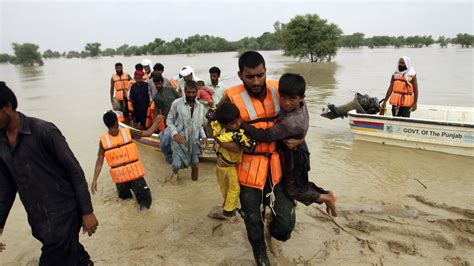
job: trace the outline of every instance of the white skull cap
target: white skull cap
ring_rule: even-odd
[[[142,64],[144,66],[151,66],[152,63],[151,60],[147,59],[143,59]]]

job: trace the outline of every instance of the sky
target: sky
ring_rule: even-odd
[[[0,53],[12,53],[11,44],[30,42],[38,44],[41,51],[49,49],[56,51],[83,50],[87,42],[98,42],[102,44],[101,48],[116,48],[123,44],[142,45],[152,41],[157,37],[169,42],[177,37],[184,38],[197,34],[222,37],[230,41],[235,41],[245,37],[257,37],[266,31],[273,32],[273,24],[277,21],[287,24],[295,15],[316,14],[341,28],[346,35],[362,31],[366,36],[381,35],[400,36],[425,35],[453,37],[458,33],[466,33],[473,34],[473,1],[457,0],[434,1],[420,0],[402,1],[374,0],[370,1],[348,0],[343,1],[297,0],[280,1],[274,0],[259,1],[239,0],[202,1],[198,0],[113,1],[109,0],[95,1],[74,0],[68,1],[0,0]]]

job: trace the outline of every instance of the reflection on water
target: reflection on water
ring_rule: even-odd
[[[15,68],[18,70],[18,74],[23,78],[21,78],[22,82],[32,82],[37,81],[43,79],[44,75],[44,67],[40,66],[27,66],[21,67],[23,66],[19,66]]]
[[[306,97],[305,99],[307,104],[311,108],[321,109],[323,104],[326,103],[326,99],[332,96],[337,85],[336,74],[338,68],[338,64],[334,62],[328,63],[302,63],[290,64],[285,67],[285,72],[297,73],[303,76],[307,84]]]
[[[328,89],[332,89],[337,86],[337,82],[335,78],[336,72],[339,66],[337,63],[333,62],[328,63],[325,62],[321,63],[298,63],[289,65],[285,67],[285,71],[293,73],[298,73],[304,77],[308,86],[317,88]]]

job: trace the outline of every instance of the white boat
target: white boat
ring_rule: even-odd
[[[139,139],[133,139],[133,140],[146,146],[154,149],[160,151],[160,139],[159,134],[153,133],[152,136],[148,137],[143,137]],[[200,157],[216,157],[216,153],[213,149],[214,143],[214,139],[209,138],[211,139],[208,139],[208,144],[207,146],[202,148]],[[133,129],[133,127],[121,122],[119,122],[119,126],[123,128],[129,128]]]
[[[474,156],[474,108],[470,107],[461,107],[441,106],[419,105],[416,111],[411,113],[411,118],[395,117],[392,116],[390,107],[388,105],[386,115],[368,114],[358,113],[354,110],[348,112],[350,122],[350,126],[355,135],[355,139],[412,148],[435,151],[459,155],[470,156]]]

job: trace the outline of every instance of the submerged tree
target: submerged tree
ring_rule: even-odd
[[[101,55],[104,56],[113,56],[117,54],[115,53],[117,53],[115,49],[111,48],[107,48],[101,52]]]
[[[10,61],[11,60],[11,56],[8,54],[0,54],[0,63],[6,63]]]
[[[38,51],[39,47],[38,45],[32,43],[28,43],[20,44],[14,43],[12,44],[15,55],[11,60],[11,63],[16,64],[27,66],[31,66],[35,64],[36,63],[40,65],[44,65],[41,55],[42,54]]]
[[[286,55],[303,58],[309,58],[311,62],[315,62],[324,60],[331,61],[331,58],[336,55],[337,47],[338,42],[342,34],[342,30],[335,24],[326,22],[328,21],[320,18],[317,14],[308,14],[304,16],[297,16],[290,21],[284,28],[282,33],[283,47]]]
[[[79,52],[75,51],[70,51],[66,54],[66,58],[70,59],[71,58],[80,58],[81,56]]]
[[[471,35],[467,33],[461,34],[463,33],[459,33],[452,41],[452,43],[456,44],[460,44],[462,48],[467,47],[467,48],[474,45],[474,35]]]
[[[97,42],[93,43],[87,43],[85,47],[85,51],[92,57],[96,57],[99,56],[100,52],[101,52],[100,48],[101,44]]]
[[[358,48],[364,45],[364,34],[358,32],[351,35],[346,35],[341,38],[339,44],[340,47],[354,48]]]
[[[61,57],[61,53],[60,53],[57,51],[53,51],[50,49],[49,49],[44,52],[43,53],[43,58],[47,59],[50,58],[57,58]]]
[[[441,48],[443,48],[447,47],[448,41],[444,36],[439,36],[438,40],[437,41],[438,45],[439,44]]]

